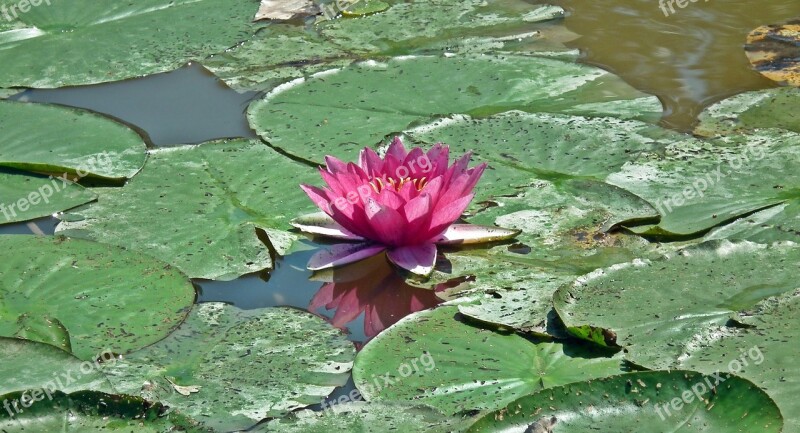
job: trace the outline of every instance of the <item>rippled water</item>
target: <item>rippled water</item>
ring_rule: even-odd
[[[685,9],[673,4],[674,14],[666,1],[662,2],[669,16],[665,15],[658,0],[620,0],[588,1],[550,0],[536,3],[556,4],[568,10],[565,26],[580,37],[566,44],[582,50],[584,62],[602,67],[619,75],[636,88],[657,95],[665,105],[664,125],[681,130],[689,130],[703,107],[740,92],[774,87],[773,83],[752,70],[743,48],[747,34],[758,26],[780,22],[800,15],[800,0],[702,0],[694,2],[686,0]]]

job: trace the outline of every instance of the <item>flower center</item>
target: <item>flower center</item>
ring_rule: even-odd
[[[419,178],[415,178],[407,177],[400,180],[399,181],[391,177],[386,178],[376,178],[369,182],[376,193],[380,193],[384,189],[388,187],[393,187],[398,192],[406,183],[410,183],[415,187],[417,191],[421,191],[427,184],[427,177]]]

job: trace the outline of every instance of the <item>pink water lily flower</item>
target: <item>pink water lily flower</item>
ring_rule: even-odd
[[[309,262],[308,269],[317,270],[347,264],[384,252],[392,263],[416,274],[429,275],[433,270],[437,256],[437,245],[450,244],[471,244],[508,239],[517,235],[519,231],[467,224],[455,224],[474,197],[473,190],[486,167],[485,163],[472,168],[468,167],[471,154],[467,153],[449,166],[449,147],[439,142],[426,152],[417,147],[408,152],[399,138],[394,138],[383,159],[369,147],[361,151],[358,164],[345,162],[330,156],[326,156],[326,168],[319,171],[328,188],[300,185],[311,199],[323,212],[298,218],[291,223],[305,232],[348,241],[316,254]]]

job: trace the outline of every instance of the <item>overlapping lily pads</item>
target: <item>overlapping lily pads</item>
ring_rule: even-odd
[[[800,431],[800,404],[797,400],[797,396],[800,391],[800,368],[795,361],[797,353],[792,342],[800,338],[800,319],[800,292],[795,290],[785,294],[764,300],[752,308],[737,313],[731,318],[744,326],[729,330],[718,339],[696,347],[686,356],[680,357],[678,365],[682,368],[690,368],[710,374],[721,372],[735,373],[752,381],[766,391],[777,403],[786,421],[783,433],[795,433]]]
[[[337,404],[324,411],[300,411],[281,419],[276,419],[256,427],[252,431],[258,433],[319,433],[342,432],[381,433],[393,431],[404,432],[418,431],[429,433],[450,433],[465,430],[472,420],[444,416],[432,408],[424,406],[413,406],[405,404],[392,404],[356,402]]]
[[[544,341],[530,341],[515,334],[503,334],[490,329],[477,328],[456,320],[457,308],[452,305],[408,316],[369,342],[357,356],[353,373],[356,386],[368,401],[412,401],[431,405],[447,413],[454,413],[476,409],[494,410],[522,396],[538,390],[568,383],[612,375],[621,372],[622,367],[619,356],[602,356],[579,347]]]
[[[87,111],[50,105],[0,101],[0,166],[60,175],[66,173],[73,177],[95,177],[120,180],[134,176],[144,164],[146,147],[142,139],[137,133],[125,126],[102,116]]]
[[[65,351],[48,344],[14,338],[0,337],[0,376],[3,380],[0,384],[0,395],[18,391],[38,389],[41,394],[46,392],[52,395],[56,390],[68,393],[83,390],[93,390],[105,392],[114,392],[112,387],[94,360],[90,361],[82,361]]]
[[[737,377],[725,377],[725,384],[712,390],[706,383],[717,381],[716,377],[702,375],[696,372],[676,370],[632,373],[562,386],[518,399],[500,410],[486,415],[469,429],[470,433],[506,432],[513,431],[539,433],[566,431],[573,433],[640,431],[665,432],[698,432],[735,433],[745,431],[782,432],[783,423],[781,413],[773,401],[761,390],[748,381]],[[673,399],[680,405],[673,406]]]
[[[98,197],[92,192],[80,186],[62,178],[49,177],[41,175],[30,175],[16,171],[0,169],[0,224],[4,224],[30,220],[50,215],[54,213],[70,209],[94,200]]]
[[[83,391],[70,394],[56,392],[52,399],[41,399],[19,413],[10,413],[0,410],[0,430],[9,433],[18,433],[34,431],[41,432],[113,432],[128,433],[132,431],[139,433],[160,433],[174,431],[190,433],[209,433],[213,431],[201,428],[193,421],[177,413],[162,416],[166,409],[161,405],[148,402],[140,398],[105,394],[100,392]],[[0,400],[19,401],[23,398],[23,393],[19,392],[0,396]]]
[[[520,33],[534,30],[530,24],[562,18],[565,12],[560,7],[545,5],[534,6],[519,1],[497,0],[468,0],[456,2],[445,0],[417,0],[409,2],[397,2],[387,10],[362,19],[341,19],[323,22],[319,26],[320,33],[334,43],[350,51],[372,52],[392,55],[409,54],[438,42],[451,41],[454,45],[471,36],[490,34],[499,35]]]
[[[140,395],[151,401],[159,401],[188,415],[217,431],[228,431],[248,428],[263,418],[281,416],[295,409],[314,404],[346,382],[355,352],[353,345],[340,332],[319,318],[308,313],[286,308],[274,308],[246,311],[217,303],[199,304],[179,329],[163,341],[127,356],[104,370],[120,392]]]
[[[791,291],[798,286],[790,270],[796,268],[800,250],[792,244],[777,244],[770,246],[750,242],[710,241],[657,260],[640,260],[595,271],[558,290],[554,299],[557,312],[572,333],[603,345],[626,347],[626,357],[634,362],[656,368],[668,368],[680,357],[692,352],[697,347],[720,337],[733,313],[751,308],[763,299]],[[599,330],[612,331],[615,340],[598,338]]]
[[[299,214],[312,211],[314,206],[297,185],[317,181],[318,175],[312,167],[294,161],[278,153],[261,142],[240,139],[161,149],[152,152],[142,172],[122,188],[103,190],[97,204],[67,214],[57,229],[59,233],[119,245],[149,254],[175,266],[193,278],[228,279],[272,267],[270,251],[257,234],[257,229],[267,229],[270,244],[281,254],[293,241],[294,235],[283,230],[290,228],[288,221]]]
[[[182,321],[195,297],[194,288],[184,275],[163,263],[142,254],[130,252],[117,247],[82,240],[43,236],[1,235],[0,249],[9,252],[0,263],[0,295],[3,300],[3,314],[0,320],[0,336],[12,336],[20,330],[20,316],[27,316],[29,326],[31,321],[58,320],[68,332],[73,352],[80,359],[93,361],[101,352],[126,353],[151,344],[165,337]]]
[[[13,87],[20,86],[46,88],[113,81],[171,70],[191,60],[199,60],[215,52],[222,51],[249,37],[258,27],[252,20],[258,8],[258,2],[251,0],[151,0],[110,4],[91,0],[73,0],[66,2],[39,2],[38,6],[28,5],[26,12],[19,8],[10,21],[0,19],[0,87]]]
[[[625,165],[619,172],[608,176],[607,182],[628,190],[652,203],[663,217],[657,226],[644,228],[636,232],[655,236],[672,237],[698,236],[712,228],[759,210],[785,202],[796,203],[799,198],[800,179],[793,168],[800,159],[800,134],[778,129],[761,129],[744,135],[726,136],[714,141],[683,139],[668,144],[662,152],[641,155],[636,162]]]
[[[349,160],[354,160],[358,150],[366,144],[375,144],[387,136],[434,117],[460,113],[485,116],[514,109],[536,112],[582,112],[581,104],[631,100],[637,107],[646,102],[660,106],[656,100],[633,89],[616,77],[602,70],[569,62],[552,59],[509,55],[505,56],[407,57],[393,59],[385,63],[371,61],[352,65],[344,69],[325,72],[281,86],[249,106],[248,115],[251,126],[268,142],[296,156],[320,162],[327,153]],[[644,111],[640,116],[656,113]],[[613,112],[618,112],[620,107],[614,106]]]

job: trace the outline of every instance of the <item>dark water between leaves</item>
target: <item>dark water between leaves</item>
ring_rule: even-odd
[[[582,49],[583,61],[612,71],[640,90],[657,95],[665,105],[664,125],[680,130],[689,131],[698,113],[707,105],[743,91],[767,88],[774,85],[751,69],[743,50],[746,35],[752,28],[800,15],[800,0],[759,2],[744,0],[711,0],[691,2],[684,8],[666,6],[667,15],[656,0],[582,1],[554,0],[546,3],[558,4],[570,12],[559,35],[575,34],[568,46]],[[137,128],[152,146],[198,143],[216,138],[256,136],[248,127],[244,114],[255,93],[240,94],[229,89],[199,65],[190,65],[174,72],[109,84],[48,90],[26,91],[10,99],[54,103],[89,109],[109,115]],[[304,266],[316,245],[308,242],[291,255],[278,259],[270,275],[251,275],[227,282],[196,281],[199,291],[199,302],[220,301],[245,309],[282,306],[310,309],[329,318],[335,325],[345,328],[353,341],[361,343],[410,312],[434,306],[436,299],[409,286],[377,265],[364,272],[354,272],[320,281],[313,279]],[[52,234],[58,221],[53,217],[0,228],[0,233]],[[352,383],[331,398],[350,392]]]

